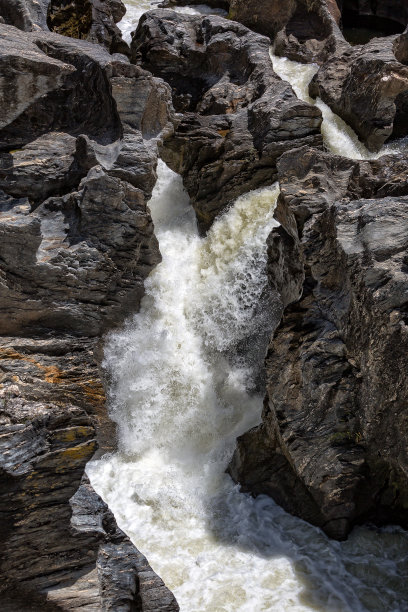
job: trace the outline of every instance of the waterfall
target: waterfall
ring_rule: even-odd
[[[146,281],[146,293],[139,313],[129,320],[121,331],[110,334],[105,347],[105,365],[111,380],[109,401],[111,418],[118,424],[118,452],[90,463],[87,470],[94,487],[109,505],[119,523],[176,596],[183,612],[329,611],[334,612],[400,611],[402,602],[408,600],[406,569],[408,561],[408,535],[399,528],[371,529],[363,527],[354,530],[347,542],[330,541],[320,530],[285,512],[265,495],[254,499],[240,491],[225,471],[234,450],[236,437],[260,421],[263,391],[252,383],[259,369],[270,334],[279,317],[279,302],[266,291],[266,237],[276,224],[273,213],[279,191],[276,185],[243,196],[215,222],[207,237],[198,236],[195,217],[180,178],[160,162],[157,182],[150,204],[163,260]],[[368,158],[372,156],[344,123],[320,100],[316,102],[324,114],[323,135],[333,151],[349,157]],[[272,56],[275,70],[292,85],[300,98],[310,101],[306,88],[317,67],[300,65]],[[142,13],[143,1],[131,3]]]
[[[234,449],[236,437],[260,421],[262,397],[251,384],[280,309],[272,297],[265,307],[266,237],[274,225],[273,212],[278,192],[276,185],[247,194],[215,222],[207,237],[199,238],[194,215],[180,178],[160,162],[158,180],[150,204],[164,260],[148,278],[141,310],[121,331],[110,335],[105,348],[105,364],[112,380],[110,397],[111,417],[119,424],[119,452],[89,464],[88,471],[94,486],[109,505],[118,522],[176,595],[183,612],[252,612],[260,610],[352,610],[398,610],[398,600],[404,599],[405,580],[398,578],[406,562],[406,535],[399,529],[375,531],[358,528],[346,543],[330,542],[321,531],[286,513],[266,496],[255,499],[241,493],[225,471]],[[245,340],[258,337],[258,350],[247,352]]]

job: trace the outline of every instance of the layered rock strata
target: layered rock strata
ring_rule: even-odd
[[[161,149],[162,156],[171,168],[182,175],[202,230],[206,230],[219,212],[242,194],[250,190],[273,183],[276,178],[276,161],[286,150],[304,145],[317,146],[322,144],[320,131],[321,115],[318,109],[298,99],[288,83],[283,81],[274,73],[269,56],[269,40],[236,23],[214,16],[206,18],[182,15],[169,10],[155,10],[143,16],[131,44],[133,60],[163,79],[171,86],[174,106],[179,115],[179,121],[173,137],[168,138]]]
[[[85,466],[98,448],[113,449],[115,432],[106,415],[104,388],[99,367],[100,355],[99,336],[136,310],[142,296],[144,279],[161,258],[147,203],[156,180],[157,143],[174,128],[170,89],[164,82],[95,45],[44,32],[23,32],[9,25],[0,25],[0,72],[3,84],[0,167],[0,334],[0,462],[1,563],[0,607],[4,610],[72,609],[95,610],[179,610],[174,597],[119,528],[110,512],[84,477]]]
[[[281,188],[277,216],[282,225],[270,234],[268,274],[273,288],[278,290],[286,307],[283,319],[271,342],[266,360],[267,394],[261,425],[240,438],[230,471],[248,492],[269,494],[287,510],[321,527],[331,537],[344,539],[354,524],[369,521],[379,524],[391,522],[407,526],[408,489],[407,484],[408,458],[405,441],[408,430],[406,357],[408,345],[407,309],[408,301],[407,237],[408,184],[406,176],[407,159],[392,156],[369,162],[357,162],[318,151],[301,149],[284,154],[278,164]]]

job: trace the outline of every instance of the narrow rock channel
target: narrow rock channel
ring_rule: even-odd
[[[321,531],[286,513],[265,495],[254,498],[240,492],[226,471],[234,451],[236,437],[259,422],[262,406],[262,389],[253,388],[253,382],[262,367],[263,349],[280,317],[281,305],[277,295],[272,294],[263,306],[266,282],[266,239],[276,221],[272,218],[278,192],[277,186],[247,193],[214,223],[206,238],[198,237],[195,218],[180,178],[162,164],[150,205],[164,261],[150,275],[140,313],[130,320],[122,332],[112,334],[105,347],[105,365],[113,382],[110,395],[111,416],[119,425],[119,450],[113,455],[87,465],[94,487],[108,503],[118,521],[173,592],[184,612],[278,610],[366,611],[403,610],[408,594],[404,573],[408,551],[408,535],[398,527],[380,530],[358,526],[345,543],[329,540]],[[370,153],[358,139],[354,132],[319,99],[316,104],[323,114],[322,135],[327,146],[335,153],[351,159],[374,159],[387,153],[403,151],[406,143],[388,145],[379,153]],[[289,81],[300,99],[312,104],[307,87],[319,66],[299,64],[271,55],[273,67],[282,79]]]

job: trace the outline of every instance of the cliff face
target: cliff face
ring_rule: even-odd
[[[408,502],[406,437],[407,431],[407,400],[406,355],[408,337],[406,321],[408,278],[406,267],[408,186],[406,179],[406,158],[383,157],[373,162],[356,162],[317,151],[301,149],[284,155],[279,163],[281,194],[277,215],[282,224],[269,238],[269,276],[273,287],[279,290],[287,310],[271,342],[266,360],[267,392],[262,425],[241,437],[230,470],[247,491],[270,494],[288,510],[323,528],[331,537],[344,538],[355,523],[370,521],[377,523],[394,522],[407,526],[406,511]]]
[[[115,433],[106,415],[104,389],[98,365],[101,350],[98,338],[138,308],[146,275],[161,259],[147,203],[156,179],[157,141],[172,128],[173,114],[169,89],[162,81],[95,45],[40,31],[23,32],[10,25],[0,25],[0,72],[2,80],[2,121],[0,129],[0,308],[2,315],[0,330],[0,460],[1,566],[0,607],[5,610],[71,609],[96,610],[178,610],[175,599],[124,534],[118,528],[113,517],[84,476],[86,464],[98,448],[114,449]]]

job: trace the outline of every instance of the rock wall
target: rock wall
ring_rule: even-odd
[[[379,524],[390,522],[408,526],[406,509],[408,502],[406,437],[408,426],[406,411],[407,393],[406,362],[408,335],[406,320],[408,277],[406,266],[408,187],[406,176],[407,157],[384,157],[372,162],[357,162],[319,151],[300,149],[283,155],[278,165],[281,194],[277,215],[282,225],[270,235],[268,273],[272,286],[280,292],[286,308],[283,319],[271,342],[266,360],[267,394],[261,425],[240,438],[230,471],[246,490],[256,494],[267,493],[289,511],[321,527],[331,537],[344,539],[354,524],[369,521]]]
[[[98,448],[114,450],[115,431],[107,416],[103,380],[98,365],[101,355],[99,339],[103,332],[121,323],[127,314],[136,310],[143,294],[143,281],[161,257],[147,203],[155,183],[158,141],[174,130],[170,88],[162,81],[128,62],[127,57],[111,55],[100,46],[37,30],[31,32],[0,24],[0,73],[2,81],[2,121],[0,125],[0,309],[2,313],[0,329],[0,471],[1,559],[0,608],[7,610],[179,610],[174,597],[116,524],[112,515],[84,476],[85,466]]]

